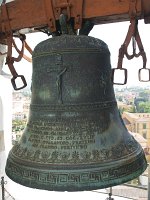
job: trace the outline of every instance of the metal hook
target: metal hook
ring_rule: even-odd
[[[124,55],[125,47],[124,43],[119,50],[118,62],[117,67],[118,68],[112,68],[111,73],[111,80],[113,84],[120,85],[125,85],[127,82],[127,69],[123,68],[122,66]],[[123,83],[116,82],[114,81],[114,77],[116,70],[120,70],[124,72],[124,79]]]

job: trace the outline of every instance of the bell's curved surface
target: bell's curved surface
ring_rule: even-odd
[[[101,40],[86,36],[79,36],[63,35],[63,36],[52,38],[38,44],[34,51],[33,58],[32,96],[28,123],[19,143],[14,146],[9,154],[6,167],[6,173],[10,178],[16,182],[29,187],[48,190],[63,191],[77,191],[90,190],[104,188],[120,184],[128,181],[137,177],[146,169],[147,165],[143,151],[141,147],[127,131],[119,114],[111,81],[111,75],[110,54],[107,45]]]

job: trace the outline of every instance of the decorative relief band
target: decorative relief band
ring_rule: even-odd
[[[32,111],[36,110],[40,110],[45,112],[46,111],[69,111],[67,112],[72,111],[87,111],[100,110],[109,108],[113,107],[117,105],[117,102],[115,101],[105,101],[107,102],[93,103],[89,104],[69,105],[62,104],[54,105],[49,104],[51,105],[32,104],[31,103],[30,108]]]
[[[80,145],[79,145],[78,144],[77,149],[71,148],[73,149],[67,149],[72,146],[63,145],[59,145],[60,149],[57,149],[57,145],[57,140],[53,145],[56,149],[46,148],[41,149],[35,148],[32,147],[32,149],[28,148],[24,148],[20,145],[18,144],[13,147],[11,157],[14,159],[16,159],[24,164],[28,162],[33,164],[34,166],[34,163],[39,164],[45,166],[48,164],[53,164],[51,165],[59,164],[66,165],[79,164],[77,165],[84,164],[92,164],[110,162],[119,160],[132,155],[132,154],[136,154],[140,147],[138,143],[134,140],[125,142],[127,143],[125,144],[122,142],[115,146],[108,149],[104,149],[104,148],[99,150],[97,149],[90,150],[88,151],[86,146],[81,152],[81,149],[79,149]],[[81,145],[82,146],[84,147],[84,145]]]
[[[58,50],[58,49],[54,51],[54,50],[49,51],[45,52],[47,51],[44,52],[44,51],[36,53],[34,53],[33,58],[34,59],[47,56],[53,56],[59,54],[71,54],[69,55],[77,53],[79,54],[83,53],[83,54],[87,53],[86,54],[90,53],[89,54],[93,53],[94,54],[99,53],[101,55],[110,55],[109,51],[107,50],[106,52],[106,49],[100,49],[96,48],[98,49],[94,48],[96,49],[92,48],[94,49],[90,48],[89,49],[81,48],[83,49],[79,48],[72,48],[68,49],[63,49],[59,50],[61,49]]]

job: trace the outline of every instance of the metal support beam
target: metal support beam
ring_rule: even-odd
[[[4,177],[1,177],[1,181],[0,185],[1,183],[2,196],[2,200],[5,200],[5,190],[4,185],[7,183],[4,181]]]

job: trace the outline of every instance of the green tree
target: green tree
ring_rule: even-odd
[[[140,92],[139,93],[139,97],[141,97],[146,100],[148,100],[148,99],[150,95],[150,91],[148,90],[144,90]]]
[[[140,102],[139,105],[139,112],[140,112],[143,113],[141,112],[146,113],[150,113],[150,102]]]
[[[23,120],[13,120],[12,123],[12,131],[14,132],[24,130],[25,126],[26,126],[27,120],[25,119]]]
[[[136,113],[136,109],[134,105],[132,105],[129,110],[130,113]]]

